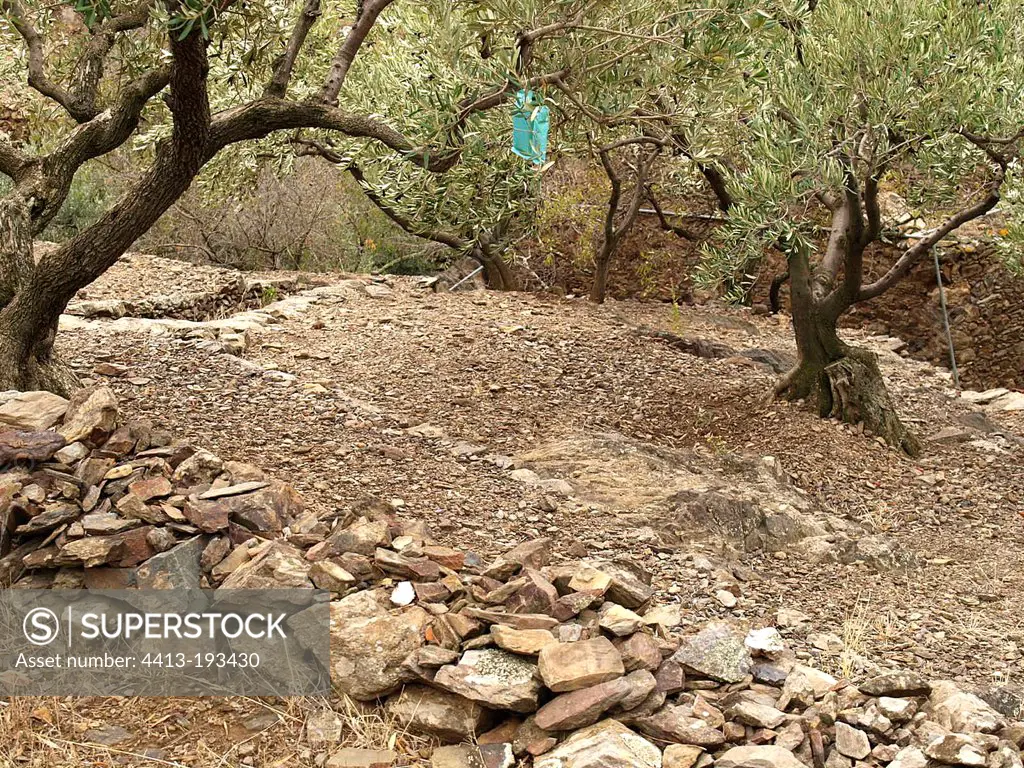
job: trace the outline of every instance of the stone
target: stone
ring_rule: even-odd
[[[389,546],[391,539],[388,523],[384,520],[372,521],[362,518],[345,528],[337,528],[327,540],[329,552],[334,555],[349,552],[369,557],[373,556],[377,548]]]
[[[457,745],[438,747],[432,752],[430,764],[431,768],[486,768],[480,753],[480,748],[473,745],[461,744]]]
[[[263,479],[244,482],[222,487],[215,487],[201,493],[198,497],[201,500],[214,500],[222,498],[241,495],[263,489],[269,487],[271,483]],[[225,470],[230,474],[229,465],[234,464],[231,462],[225,463]]]
[[[654,593],[654,589],[650,585],[651,576],[634,563],[624,560],[615,562],[601,561],[595,562],[594,566],[608,574],[612,580],[605,597],[609,600],[631,610],[638,610],[649,602]]]
[[[892,768],[926,768],[929,762],[928,758],[921,749],[915,746],[907,746],[899,751],[889,765]]]
[[[144,502],[147,502],[153,499],[169,496],[173,491],[173,487],[168,479],[162,476],[156,476],[135,481],[128,486],[129,491]]]
[[[715,592],[715,599],[724,607],[730,609],[735,608],[738,603],[738,599],[731,591],[724,589],[720,589]]]
[[[811,692],[814,699],[822,698],[838,684],[838,680],[831,675],[815,668],[799,664],[794,666],[786,681],[786,687],[790,685],[791,679],[794,683],[806,686]]]
[[[411,607],[401,612],[391,613],[385,609],[386,595],[379,597],[373,591],[354,594],[331,603],[331,660],[334,673],[333,678],[341,691],[360,701],[370,701],[394,692],[401,686],[403,679],[402,663],[412,653],[424,644],[424,631],[430,619],[428,613],[417,607]]]
[[[573,730],[596,723],[603,714],[617,705],[631,692],[631,684],[624,676],[589,687],[558,695],[538,710],[536,716],[536,724],[544,730],[557,731]]]
[[[75,392],[69,404],[63,425],[58,430],[68,443],[81,441],[93,445],[100,445],[115,431],[118,412],[117,400],[112,390],[107,387],[99,387],[91,390],[86,389]]]
[[[1024,757],[1014,743],[1002,741],[995,751],[990,753],[987,759],[987,768],[1024,768]]]
[[[220,458],[206,450],[197,450],[178,464],[172,476],[173,482],[177,485],[187,487],[212,484],[224,469],[224,463]]]
[[[64,437],[55,432],[19,432],[9,431],[0,434],[0,465],[7,465],[14,462],[43,462],[48,461],[61,451],[65,443]]]
[[[682,616],[681,607],[677,604],[658,606],[649,610],[643,614],[645,624],[651,626],[660,626],[670,629],[677,627],[682,621]]]
[[[925,755],[933,760],[946,765],[957,765],[977,767],[986,766],[987,754],[965,735],[960,733],[953,733],[930,741],[924,750]]]
[[[0,426],[14,431],[30,433],[46,431],[58,423],[65,415],[70,403],[64,398],[46,391],[29,391],[20,393],[0,406]]]
[[[168,551],[177,544],[177,540],[173,533],[170,529],[154,527],[150,529],[146,535],[146,540],[150,547],[157,553]]]
[[[82,443],[76,442],[67,445],[56,452],[53,457],[56,461],[69,466],[75,464],[88,456],[91,450]],[[52,432],[42,433],[53,436],[55,436],[63,441],[63,437]]]
[[[228,528],[230,511],[226,506],[210,502],[203,502],[191,496],[184,504],[183,513],[187,520],[201,530],[208,533],[216,533]]]
[[[596,603],[600,603],[602,599],[597,593],[587,592],[575,592],[559,597],[551,611],[551,615],[563,622],[568,621]]]
[[[693,745],[671,744],[666,747],[663,756],[662,768],[694,768],[697,762],[704,753],[703,748]]]
[[[979,697],[961,690],[952,682],[945,681],[933,684],[929,700],[932,718],[940,725],[949,730],[961,733],[995,733],[1008,725],[1007,720]]]
[[[83,735],[83,740],[87,742],[99,744],[106,746],[114,746],[134,738],[133,734],[121,726],[116,726],[108,725],[103,727],[87,730]]]
[[[316,561],[310,568],[309,576],[315,587],[333,592],[343,592],[357,583],[357,578],[341,566],[329,560]]]
[[[124,519],[112,513],[91,513],[83,516],[79,521],[85,534],[92,535],[107,535],[119,533],[138,527],[142,524],[140,520],[134,519]]]
[[[485,768],[514,768],[517,764],[511,743],[500,743],[502,744],[479,745],[478,749]]]
[[[657,681],[649,670],[640,669],[629,673],[624,678],[630,686],[630,690],[626,697],[620,701],[616,710],[618,712],[627,712],[636,709],[649,700],[652,695],[657,692]]]
[[[524,542],[499,557],[484,571],[482,575],[505,582],[525,568],[538,570],[547,565],[551,556],[551,538],[544,537]]]
[[[755,746],[736,746],[728,750],[715,761],[715,768],[806,768],[805,764],[800,761],[793,753],[781,747],[771,745]]]
[[[230,574],[221,585],[219,589],[272,589],[313,588],[308,574],[312,565],[303,557],[302,552],[280,541],[273,541],[251,559],[241,565]]]
[[[556,693],[572,691],[592,686],[621,676],[626,672],[620,653],[607,638],[598,637],[594,639],[548,646],[539,653],[539,672],[546,686]]]
[[[305,739],[315,749],[337,744],[341,739],[343,731],[343,723],[336,711],[326,708],[315,710],[308,715],[305,724]]]
[[[536,656],[547,646],[559,643],[550,630],[545,629],[525,630],[518,630],[502,625],[496,624],[491,626],[490,633],[495,643],[499,648],[522,655]]]
[[[440,577],[440,569],[437,563],[426,558],[414,558],[404,556],[389,549],[377,548],[374,553],[374,564],[386,573],[399,578],[421,581],[437,581]]]
[[[871,678],[859,686],[861,691],[870,696],[903,697],[928,696],[931,691],[931,684],[918,673],[910,671],[901,671],[882,675]]]
[[[243,544],[231,549],[230,553],[211,569],[211,575],[215,581],[224,579],[236,571],[243,565],[252,559],[249,547]]]
[[[744,699],[727,708],[725,712],[726,717],[747,725],[758,728],[774,729],[781,725],[786,719],[786,715],[774,707],[751,700]]]
[[[551,750],[558,742],[556,735],[543,730],[536,725],[535,718],[531,715],[518,728],[513,740],[513,750],[516,755],[528,754],[534,756],[543,754]]]
[[[654,744],[615,720],[605,720],[574,733],[564,742],[551,751],[534,760],[534,768],[662,768],[661,752]]]
[[[605,603],[599,614],[599,626],[606,631],[618,637],[630,635],[638,631],[643,624],[643,619],[638,614],[615,603]]]
[[[836,730],[836,747],[842,755],[858,760],[864,760],[871,752],[871,746],[866,733],[843,722],[837,722],[835,726]]]
[[[167,514],[161,509],[155,506],[150,506],[146,504],[138,497],[131,493],[127,493],[117,502],[116,507],[124,518],[141,520],[148,523],[160,525],[169,522]]]
[[[358,748],[344,748],[334,754],[327,760],[326,768],[391,768],[398,761],[398,754],[391,750],[378,750]]]
[[[582,565],[573,575],[568,584],[568,588],[575,592],[592,592],[603,596],[610,587],[612,582],[611,576],[603,571],[588,565]]]
[[[136,584],[135,570],[131,568],[120,568],[101,567],[82,570],[83,587],[89,590],[121,590],[134,588]]]
[[[406,606],[412,604],[416,599],[416,592],[411,582],[403,581],[398,584],[393,590],[390,597],[390,601],[397,606]]]
[[[466,650],[457,665],[449,665],[438,670],[435,680],[436,685],[490,708],[522,713],[529,713],[536,710],[541,686],[537,673],[537,665],[521,657],[499,649]]]
[[[93,536],[69,542],[60,549],[53,561],[54,565],[79,565],[87,568],[100,566],[116,562],[122,557],[125,551],[124,541],[114,536]]]
[[[421,548],[422,555],[444,567],[457,571],[461,570],[465,564],[465,555],[461,551],[448,547],[433,545],[429,545]]]
[[[212,538],[204,549],[200,561],[201,568],[204,572],[208,572],[225,559],[225,558],[231,551],[232,545],[229,537],[224,536]]]
[[[481,745],[512,743],[517,731],[523,722],[518,718],[513,716],[504,720],[496,727],[477,736],[475,741]]]
[[[638,632],[627,638],[620,638],[613,641],[622,658],[625,669],[628,673],[638,669],[646,669],[653,672],[659,669],[663,661],[659,643],[653,636],[642,632]]]
[[[1014,720],[1024,719],[1024,688],[1005,686],[997,686],[977,692],[979,697],[1000,714]]]
[[[912,719],[917,712],[917,705],[912,699],[902,698],[894,698],[886,696],[879,696],[877,703],[878,709],[882,715],[895,722],[906,722]]]
[[[390,697],[385,704],[385,711],[405,729],[414,733],[430,736],[449,743],[470,740],[487,725],[490,719],[490,713],[478,704],[456,694],[421,685],[407,685],[401,692]]]
[[[402,663],[402,680],[407,683],[421,683],[433,684],[437,669],[443,666],[457,663],[460,653],[456,650],[436,645],[426,645],[411,653]]]
[[[278,533],[302,515],[304,504],[301,498],[292,486],[279,481],[271,481],[266,487],[239,495],[219,499],[216,503],[227,508],[230,519],[251,531]]]
[[[466,617],[477,620],[486,624],[499,624],[519,630],[540,629],[553,629],[559,625],[559,621],[553,617],[541,614],[511,614],[505,612],[481,609],[473,607],[466,607],[461,613]]]
[[[696,635],[683,638],[679,650],[672,656],[673,660],[698,674],[719,682],[733,683],[740,682],[750,673],[751,663],[750,654],[742,639],[734,633],[730,625],[720,622],[711,622]]]
[[[199,589],[202,581],[202,570],[200,561],[207,543],[206,537],[197,536],[176,546],[167,552],[156,554],[136,569],[136,580],[140,589]]]
[[[706,747],[718,747],[726,742],[724,732],[713,727],[705,720],[690,716],[690,712],[686,707],[666,706],[651,715],[632,719],[632,724],[645,734],[660,741]]]
[[[75,520],[80,514],[78,507],[70,504],[59,504],[31,518],[28,522],[15,528],[15,535],[31,535],[52,530],[64,524]]]
[[[686,681],[685,672],[682,666],[676,662],[670,659],[662,662],[655,674],[655,678],[657,682],[657,689],[666,695],[670,695],[678,692],[684,690]]]
[[[777,629],[773,627],[767,627],[763,628],[750,630],[744,639],[744,643],[748,649],[755,653],[766,655],[771,655],[783,652],[785,648],[782,637]]]
[[[505,603],[506,609],[511,613],[540,614],[553,614],[555,605],[559,598],[557,589],[537,571],[531,568],[523,570],[525,582]]]

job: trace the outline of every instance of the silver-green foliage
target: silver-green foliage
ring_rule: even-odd
[[[814,228],[824,223],[821,195],[841,195],[850,158],[855,173],[885,166],[884,184],[898,191],[930,221],[963,204],[983,188],[992,167],[984,153],[962,137],[961,130],[990,137],[1012,137],[1024,126],[1024,17],[1019,4],[1002,0],[967,2],[959,0],[823,0],[811,11],[804,0],[784,0],[765,4],[765,23],[756,30],[756,55],[748,61],[748,106],[738,104],[733,117],[740,130],[735,146],[732,182],[739,202],[708,253],[699,277],[706,283],[750,280],[768,245],[814,250],[818,237]]]

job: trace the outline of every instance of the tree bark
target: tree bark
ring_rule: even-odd
[[[599,304],[603,303],[606,298],[608,280],[611,262],[617,243],[605,240],[594,259],[595,267],[594,278],[589,296],[590,301]]]
[[[74,378],[52,349],[61,313],[77,292],[104,273],[185,192],[202,165],[211,122],[206,83],[208,69],[205,42],[197,31],[183,40],[171,39],[173,69],[169,102],[174,121],[172,136],[159,146],[154,164],[145,176],[94,225],[34,264],[31,249],[34,198],[26,198],[18,188],[0,206],[0,266],[22,265],[0,292],[9,297],[0,310],[0,389],[46,389],[65,394],[74,384]]]
[[[864,428],[912,456],[920,454],[920,443],[900,421],[887,391],[874,352],[845,344],[837,334],[836,317],[824,312],[812,296],[812,279],[805,254],[790,257],[791,295],[794,329],[798,351],[798,364],[776,384],[775,395],[783,399],[805,402],[824,418],[835,418],[850,424],[863,424]]]
[[[15,389],[24,391],[35,390],[48,390],[67,397],[78,381],[72,370],[60,359],[52,347],[58,325],[53,321],[28,345],[0,325],[0,390]],[[22,198],[17,190],[0,202],[0,313],[8,307],[31,276],[35,266],[33,254],[33,228],[29,201]]]

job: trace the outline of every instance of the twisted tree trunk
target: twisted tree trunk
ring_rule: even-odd
[[[776,386],[776,396],[792,401],[801,400],[811,405],[822,418],[833,418],[852,424],[863,424],[864,428],[912,456],[918,455],[921,447],[917,438],[909,432],[898,416],[882,377],[875,354],[868,350],[848,345],[838,338],[835,321],[816,313],[799,311],[794,301],[794,321],[799,357],[798,365],[784,376]]]
[[[207,68],[206,43],[197,32],[182,40],[171,39],[171,49],[175,65],[170,80],[171,89],[168,99],[174,122],[172,136],[159,145],[152,168],[127,194],[93,225],[35,263],[32,251],[32,239],[54,207],[45,197],[46,190],[67,190],[78,165],[46,164],[22,175],[24,179],[0,205],[0,358],[0,389],[47,389],[66,395],[75,385],[74,375],[55,353],[53,346],[61,314],[76,292],[102,275],[187,189],[204,163],[211,122],[206,86]]]
[[[786,400],[807,402],[821,417],[834,418],[850,424],[862,424],[865,429],[913,456],[920,452],[920,443],[901,422],[889,396],[874,352],[845,344],[837,334],[837,317],[849,306],[843,302],[831,303],[822,299],[829,286],[820,273],[812,274],[806,252],[789,253],[793,326],[798,350],[798,364],[779,381],[774,394]]]

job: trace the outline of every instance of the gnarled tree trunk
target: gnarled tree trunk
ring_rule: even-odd
[[[791,256],[793,325],[799,354],[798,364],[779,381],[775,389],[776,396],[793,401],[799,400],[808,403],[821,417],[834,418],[850,424],[862,424],[866,430],[913,456],[920,452],[920,443],[906,428],[898,417],[887,390],[874,352],[845,344],[838,336],[836,317],[813,296],[812,278],[802,255]]]
[[[0,390],[48,390],[67,396],[76,385],[76,377],[70,368],[60,360],[52,347],[57,329],[55,320],[33,334],[19,333],[0,321]],[[33,227],[30,202],[16,190],[0,202],[0,318],[29,279],[35,267],[32,247]]]

